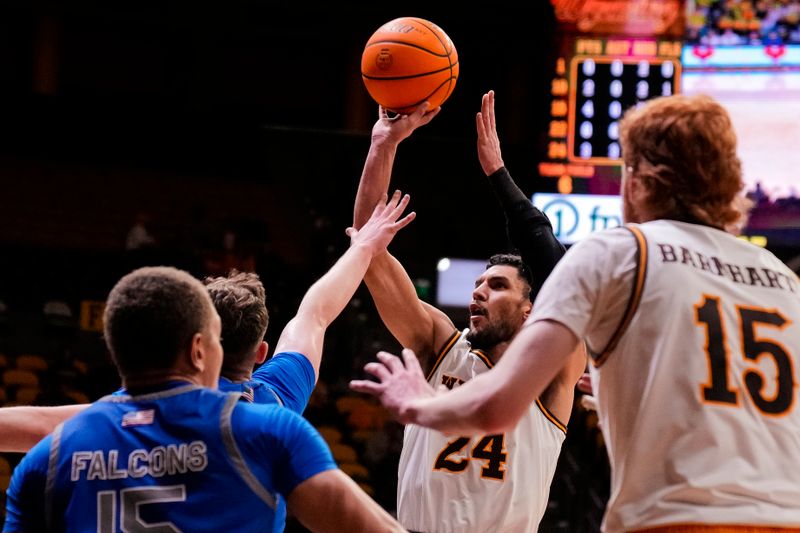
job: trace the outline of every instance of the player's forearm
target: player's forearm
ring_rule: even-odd
[[[43,438],[53,431],[57,425],[86,408],[88,404],[66,406],[43,407],[29,406],[7,407],[0,409],[0,452],[7,452],[24,453],[28,451]]]
[[[395,157],[398,143],[390,139],[379,139],[372,142],[367,156],[357,192],[354,210],[354,227],[359,230],[369,219],[375,207],[383,194],[387,192],[389,186],[393,164]]]
[[[523,260],[532,271],[535,292],[540,287],[565,252],[565,248],[555,237],[549,220],[540,210],[535,207],[516,184],[504,166],[488,176],[488,180],[505,214],[508,226],[509,239],[518,250]]]
[[[516,422],[509,415],[509,411],[497,408],[503,404],[503,395],[486,388],[492,383],[487,379],[479,376],[453,390],[430,398],[416,400],[409,405],[405,413],[401,413],[401,417],[411,423],[437,430],[444,433],[465,435],[501,433]]]
[[[530,203],[525,195],[522,191],[516,184],[504,165],[486,177],[503,209],[507,216],[514,211],[521,202],[526,202]]]

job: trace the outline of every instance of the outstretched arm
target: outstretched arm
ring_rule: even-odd
[[[565,252],[565,248],[555,237],[549,220],[540,210],[535,207],[516,184],[504,165],[495,121],[495,96],[493,90],[483,96],[481,110],[476,117],[478,155],[483,171],[487,175],[489,182],[505,213],[509,237],[512,243],[519,251],[521,257],[531,271],[533,279],[532,294],[536,295],[544,281]]]
[[[0,452],[8,452],[23,453],[27,452],[38,442],[54,430],[57,425],[65,421],[89,406],[89,404],[82,404],[78,405],[58,406],[20,406],[0,408]]]
[[[382,320],[394,337],[404,346],[412,348],[423,358],[428,359],[442,345],[455,329],[450,319],[442,312],[418,299],[414,285],[401,263],[387,252],[374,257],[365,277],[365,281]],[[359,185],[354,208],[354,227],[360,227],[371,207],[388,188],[397,147],[400,142],[412,134],[417,128],[430,122],[438,113],[440,108],[427,112],[428,104],[424,103],[412,114],[398,116],[390,119],[383,108],[379,108],[379,118],[372,130],[372,140]]]
[[[400,532],[405,531],[393,518],[364,492],[355,482],[340,471],[336,469],[319,473],[297,486],[288,497],[288,507],[298,518],[303,525],[311,531],[325,533],[337,533],[343,531],[362,532]]]
[[[430,122],[439,112],[441,107],[427,112],[429,103],[425,102],[419,106],[415,112],[409,115],[399,115],[393,118],[389,118],[387,112],[383,107],[379,107],[379,117],[372,130],[370,149],[367,156],[358,188],[354,209],[354,220],[353,227],[359,229],[369,218],[374,207],[388,190],[393,165],[398,145],[418,128]]]
[[[275,353],[291,351],[304,354],[312,364],[316,378],[319,373],[325,331],[334,319],[339,315],[351,298],[360,284],[372,258],[377,254],[383,253],[396,232],[411,222],[415,216],[413,212],[398,221],[409,202],[409,195],[401,197],[400,191],[396,191],[390,201],[386,204],[386,196],[374,209],[372,215],[359,231],[349,227],[347,233],[351,238],[351,246],[332,268],[310,288],[302,300],[296,316],[287,324],[278,341]]]

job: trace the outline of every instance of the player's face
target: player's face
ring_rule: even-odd
[[[203,385],[212,388],[217,388],[219,378],[222,364],[223,350],[220,342],[221,330],[221,321],[216,311],[212,308],[211,320],[203,333],[201,340],[201,346],[205,360],[202,376]]]
[[[472,302],[469,307],[469,330],[467,338],[475,348],[489,349],[502,342],[510,341],[521,327],[531,310],[531,304],[526,292],[526,284],[519,276],[516,268],[508,265],[494,265],[486,270],[476,281]]]

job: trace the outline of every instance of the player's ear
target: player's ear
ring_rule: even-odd
[[[531,303],[530,297],[526,297],[522,305],[523,315],[523,319],[526,320],[530,315],[532,311],[533,305],[532,301]]]
[[[256,352],[255,363],[260,364],[264,362],[268,353],[268,343],[262,340],[258,346],[257,345]]]
[[[201,374],[204,369],[206,362],[203,351],[203,347],[202,343],[203,339],[203,333],[197,332],[192,336],[189,353],[189,360],[188,362],[192,370],[193,370]]]

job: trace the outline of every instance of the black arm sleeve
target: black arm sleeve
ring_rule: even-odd
[[[565,252],[565,247],[555,238],[549,218],[535,207],[516,184],[505,167],[502,167],[487,178],[505,213],[509,238],[513,246],[518,249],[520,256],[532,273],[533,282],[531,299],[533,299],[552,270]]]

